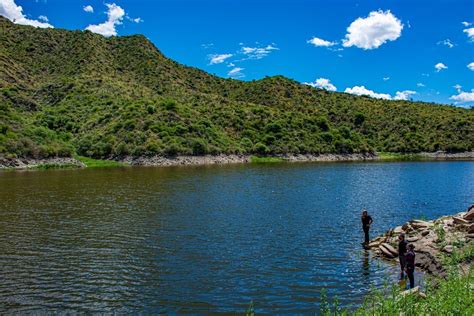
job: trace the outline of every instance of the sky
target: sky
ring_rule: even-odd
[[[280,75],[323,89],[387,99],[409,99],[468,107],[474,106],[474,0],[381,0],[360,1],[338,0],[147,0],[0,0],[0,14],[19,24],[75,30],[89,30],[107,37],[137,34],[143,34],[168,57],[182,64],[199,68],[222,77],[244,80],[255,80],[269,76]]]

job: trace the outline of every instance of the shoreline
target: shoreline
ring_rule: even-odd
[[[451,153],[441,152],[428,153],[407,154],[393,153],[333,154],[322,154],[318,155],[310,154],[289,154],[268,156],[269,162],[288,162],[292,163],[305,162],[346,162],[369,161],[401,161],[434,160],[474,160],[474,152]],[[239,155],[235,154],[227,155],[222,154],[218,155],[192,156],[184,156],[167,157],[163,156],[141,157],[133,157],[129,156],[116,160],[101,160],[106,161],[120,163],[131,166],[155,166],[159,167],[178,166],[189,166],[235,164],[255,163],[266,163],[265,158],[257,158],[251,155]],[[90,167],[85,163],[78,159],[70,157],[59,157],[42,159],[24,158],[6,158],[0,157],[0,170],[65,168],[81,168]]]
[[[407,222],[400,226],[390,229],[383,234],[373,239],[369,243],[368,248],[378,257],[395,264],[399,264],[397,247],[398,245],[398,236],[403,233],[407,241],[415,246],[416,260],[416,267],[429,274],[437,277],[446,278],[448,272],[445,263],[447,259],[455,257],[474,244],[474,205],[471,205],[467,210],[453,215],[443,216],[437,219],[428,221],[422,220],[412,220]],[[461,272],[470,271],[473,262],[459,262],[459,268]]]

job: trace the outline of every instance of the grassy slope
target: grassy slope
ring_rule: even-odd
[[[107,38],[89,32],[42,29],[15,25],[0,16],[0,155],[29,157],[68,156],[75,154],[96,158],[107,158],[125,156],[190,154],[241,153],[262,155],[284,153],[343,153],[381,151],[392,152],[410,152],[444,150],[457,151],[472,150],[474,142],[474,111],[454,107],[416,102],[378,100],[312,88],[280,76],[249,82],[218,78],[197,69],[181,65],[165,57],[142,35]]]

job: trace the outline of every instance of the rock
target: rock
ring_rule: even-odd
[[[395,255],[389,250],[384,246],[389,244],[384,243],[379,245],[379,248],[382,254],[383,255],[389,258],[395,258]]]
[[[469,224],[469,221],[463,218],[457,217],[453,217],[453,220],[455,224]]]
[[[474,223],[470,224],[470,225],[467,230],[469,234],[474,233]]]
[[[422,298],[426,298],[426,294],[422,292],[419,286],[417,286],[413,288],[408,290],[403,291],[400,295],[402,296],[400,297],[405,297],[407,296],[414,295],[418,296]]]
[[[411,236],[413,237],[408,237],[406,240],[410,243],[414,242],[419,240],[421,238],[418,236]]]
[[[474,221],[474,205],[471,205],[468,210],[468,212],[462,217],[466,220],[472,222]]]
[[[403,228],[401,227],[403,226],[398,226],[393,230],[393,234],[397,234],[398,235],[404,232]]]
[[[418,220],[415,220],[411,221],[411,226],[415,229],[427,228],[433,226],[433,223],[428,222],[426,221]]]
[[[421,233],[421,234],[423,237],[429,235],[430,233],[430,232],[427,228],[425,231],[424,229]]]
[[[404,231],[408,231],[410,227],[411,227],[409,223],[408,222],[406,223],[402,226],[402,228]]]
[[[453,252],[453,246],[451,245],[446,245],[442,250],[442,251],[447,253],[450,254]]]
[[[387,243],[382,243],[381,246],[383,246],[390,252],[395,256],[398,256],[398,252],[394,247]]]
[[[474,239],[474,233],[470,233],[466,235],[466,238],[470,239]]]

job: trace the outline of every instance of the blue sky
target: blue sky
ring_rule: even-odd
[[[470,106],[474,104],[474,0],[418,1],[414,0],[372,1],[248,0],[99,0],[0,0],[0,13],[21,24],[70,29],[87,29],[108,36],[117,35],[144,34],[167,56],[181,63],[199,68],[222,77],[231,77],[247,80],[259,79],[266,76],[281,75],[326,89],[385,98],[413,99],[425,101]]]

